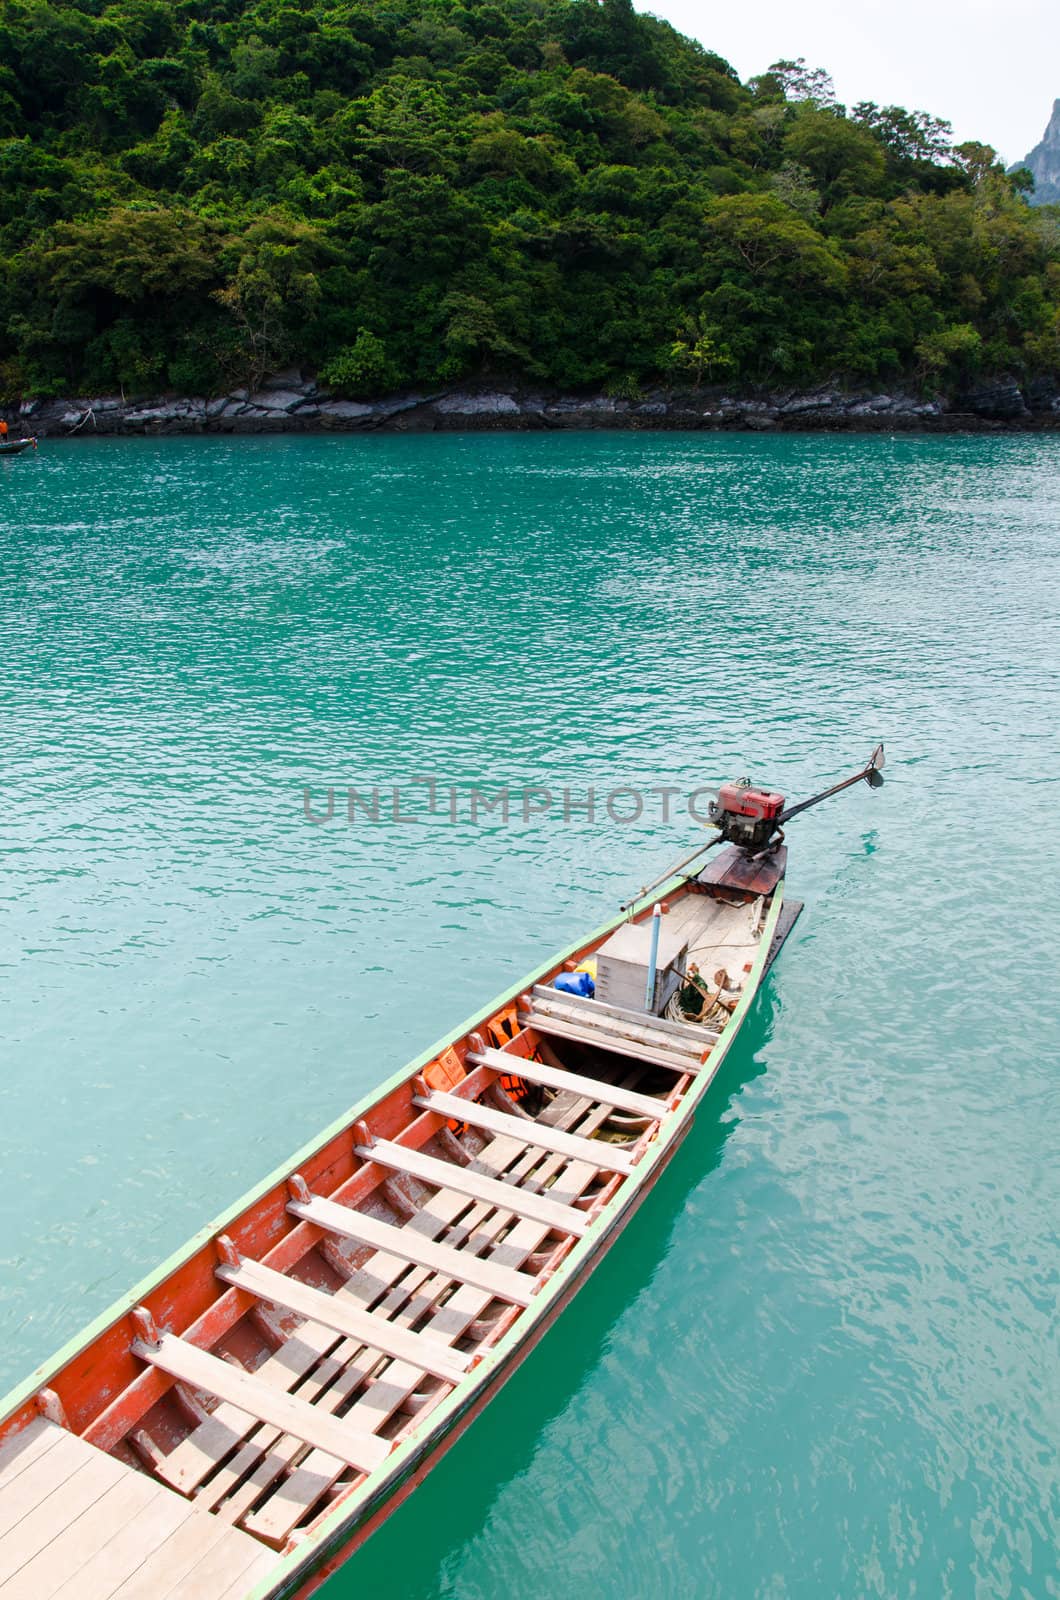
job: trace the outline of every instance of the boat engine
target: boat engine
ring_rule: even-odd
[[[764,849],[777,831],[785,803],[785,796],[778,792],[757,788],[746,777],[722,784],[715,799],[710,802],[708,812],[711,820],[727,842],[752,850]]]
[[[859,781],[865,781],[873,788],[883,783],[884,752],[882,744],[877,746],[865,768],[830,788],[787,809],[785,796],[779,792],[752,785],[747,777],[723,784],[708,809],[711,822],[719,829],[719,839],[739,847],[749,854],[775,848],[783,838],[782,826],[794,816]]]

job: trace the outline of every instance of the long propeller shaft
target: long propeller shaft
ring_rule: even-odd
[[[873,752],[867,765],[860,771],[825,790],[783,811],[777,819],[778,825],[783,825],[792,818],[851,786],[861,781],[868,781],[872,787],[882,783],[881,769],[884,763],[883,745],[879,744]]]

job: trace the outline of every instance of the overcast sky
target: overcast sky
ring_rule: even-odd
[[[825,66],[835,80],[839,100],[849,106],[862,99],[925,110],[952,122],[957,141],[975,138],[995,146],[1010,165],[1039,142],[1060,90],[1060,3],[1056,0],[841,0],[730,0],[714,7],[697,0],[635,0],[638,9],[655,12],[727,59],[743,80],[766,69],[773,60],[805,57],[809,67]]]

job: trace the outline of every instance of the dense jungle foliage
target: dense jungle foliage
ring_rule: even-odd
[[[0,397],[102,391],[207,393],[299,360],[351,396],[497,374],[630,393],[650,379],[800,384],[829,373],[872,382],[912,376],[929,385],[958,385],[980,372],[1044,373],[1060,370],[1060,210],[1031,207],[985,145],[951,146],[945,123],[897,108],[837,106],[826,74],[783,62],[745,87],[723,60],[622,0],[4,0],[0,20]]]

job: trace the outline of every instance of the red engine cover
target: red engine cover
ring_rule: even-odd
[[[723,785],[719,788],[717,802],[718,806],[729,813],[754,819],[775,820],[784,808],[786,798],[780,793],[760,790],[732,782]]]

